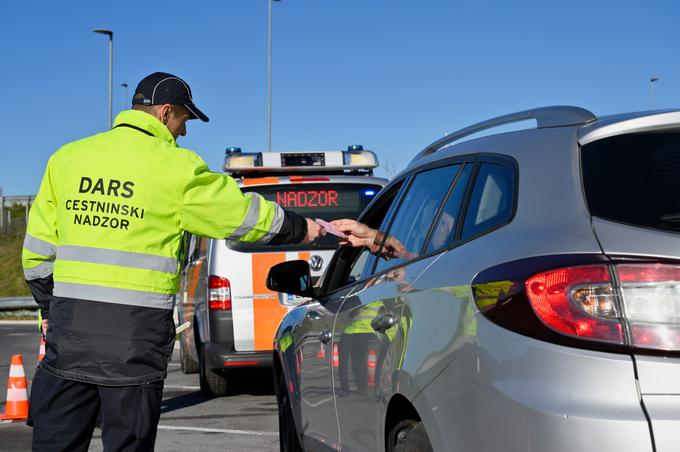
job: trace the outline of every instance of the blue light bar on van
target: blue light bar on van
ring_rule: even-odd
[[[376,192],[375,190],[366,190],[362,193],[366,196],[375,196]]]

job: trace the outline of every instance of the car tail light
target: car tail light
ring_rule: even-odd
[[[623,343],[622,327],[620,322],[618,305],[609,274],[608,266],[604,265],[564,268],[542,273],[527,279],[526,284],[527,295],[535,312],[547,326],[560,333],[597,340],[619,343]]]
[[[680,265],[653,263],[611,263],[602,256],[554,256],[525,259],[497,266],[480,273],[473,282],[472,288],[476,304],[482,313],[493,322],[524,335],[566,345],[612,351],[628,351],[635,349],[641,352],[664,353],[680,351]],[[537,269],[550,267],[554,268],[545,272]]]
[[[227,278],[216,276],[209,276],[209,309],[214,310],[232,310],[230,283]]]
[[[680,350],[680,266],[659,264],[623,264],[616,267],[620,282],[624,312],[630,328],[632,346],[642,348],[651,348],[665,350]]]

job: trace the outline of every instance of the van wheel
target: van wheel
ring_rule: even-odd
[[[199,363],[192,358],[190,351],[187,350],[185,345],[184,333],[180,333],[180,345],[179,349],[181,371],[185,374],[196,374],[199,370]]]
[[[391,430],[388,436],[388,452],[432,452],[433,449],[422,422],[413,420],[404,420],[395,425]]]
[[[206,368],[206,365],[203,348],[202,346],[199,351],[199,380],[201,392],[208,397],[219,397],[227,394],[228,390],[226,377],[214,370]]]
[[[277,384],[277,393],[279,429],[280,449],[281,452],[299,452],[303,451],[300,445],[291,408],[288,390],[286,386],[284,374],[280,372]]]

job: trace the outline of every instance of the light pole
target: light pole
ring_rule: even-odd
[[[268,0],[268,143],[267,150],[271,152],[271,95],[272,88],[271,79],[271,65],[272,43],[272,3],[275,1],[281,1],[279,0]]]
[[[654,76],[652,76],[649,81],[650,93],[650,97],[651,109],[654,109],[655,107],[654,85],[654,83],[658,81],[658,77]]]
[[[111,30],[103,29],[96,29],[92,31],[96,32],[94,33],[104,34],[109,36],[109,83],[108,87],[109,99],[109,127],[112,128],[112,70],[113,60],[112,56],[113,40],[113,33]]]
[[[126,83],[122,83],[119,85],[125,89],[125,93],[123,106],[123,110],[125,110],[127,108],[128,94],[128,84]]]

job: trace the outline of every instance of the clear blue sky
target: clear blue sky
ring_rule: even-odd
[[[543,105],[568,104],[581,106],[600,114],[649,109],[649,76],[657,75],[656,108],[680,107],[680,1],[576,0],[565,1],[535,0],[419,0],[285,0],[273,4],[273,150],[339,149],[351,144],[362,144],[401,170],[416,152],[445,133],[492,116]],[[107,36],[93,34],[94,27],[114,30],[114,115],[127,104],[120,82],[130,84],[129,97],[140,78],[154,71],[170,72],[186,79],[193,88],[196,103],[211,119],[210,123],[189,122],[187,137],[180,138],[179,145],[197,151],[215,171],[220,169],[225,146],[241,146],[246,152],[266,149],[266,34],[267,0],[175,1],[69,1],[7,0],[0,14],[0,83],[5,103],[0,115],[1,144],[0,183],[7,195],[36,193],[48,157],[63,143],[107,129],[108,120],[108,67]]]

